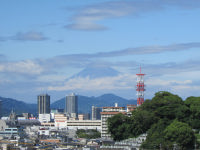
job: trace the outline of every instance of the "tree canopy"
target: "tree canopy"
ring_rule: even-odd
[[[146,141],[141,146],[146,149],[160,148],[167,149],[171,146],[175,146],[172,144],[176,144],[182,149],[186,149],[193,148],[195,139],[194,133],[193,133],[192,129],[200,129],[200,97],[189,97],[184,101],[177,95],[164,91],[156,92],[152,100],[146,100],[141,106],[137,107],[137,109],[132,112],[132,116],[130,117],[120,114],[112,117],[107,120],[108,124],[108,130],[111,134],[114,140],[121,140],[126,139],[130,137],[136,137],[143,133],[147,133],[147,137]]]
[[[195,138],[194,133],[189,125],[185,123],[174,120],[169,126],[168,125],[164,131],[164,138],[167,143],[168,143],[167,145],[172,148],[176,143],[177,147],[180,147],[180,149],[184,149],[186,150],[190,149],[194,147]]]
[[[190,112],[189,111],[190,116],[188,120],[188,124],[193,128],[196,129],[200,129],[200,97],[189,97],[184,101],[186,106],[188,107]]]
[[[78,129],[76,132],[77,136],[80,138],[92,139],[99,138],[101,137],[101,133],[99,131],[92,129],[85,130],[83,129]]]
[[[111,137],[115,140],[119,141],[125,139],[130,136],[130,134],[129,136],[131,130],[130,126],[131,122],[130,118],[120,113],[112,117],[107,119],[108,125],[107,123],[109,130],[110,134],[111,132]]]

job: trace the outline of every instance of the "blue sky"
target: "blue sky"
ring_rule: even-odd
[[[200,63],[199,59],[200,53],[199,29],[200,25],[200,1],[194,0],[125,0],[121,1],[113,0],[103,0],[99,1],[95,0],[62,0],[58,1],[48,0],[38,1],[40,0],[21,0],[15,1],[7,0],[0,3],[0,96],[15,98],[35,104],[37,95],[41,93],[50,93],[52,102],[59,99],[72,92],[82,95],[91,96],[98,96],[105,93],[112,93],[130,99],[136,99],[135,85],[136,83],[136,74],[139,70],[140,64],[145,75],[146,91],[145,98],[152,98],[155,92],[162,90],[166,90],[179,95],[184,99],[189,96],[199,96],[200,86],[199,87]],[[101,68],[114,69],[120,73],[111,76],[107,74],[92,78],[89,71],[87,76],[74,76],[86,68],[90,68],[103,69]]]

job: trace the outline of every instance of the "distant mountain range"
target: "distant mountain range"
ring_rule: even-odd
[[[2,104],[0,109],[1,113],[1,116],[5,115],[6,116],[10,114],[11,110],[12,110],[18,114],[24,113],[27,112],[34,114],[36,114],[37,110],[37,104],[29,104],[22,101],[16,100],[17,99],[8,98],[0,97],[1,103]]]
[[[127,104],[137,104],[137,101],[135,100],[128,100],[121,97],[117,96],[113,94],[105,94],[98,97],[90,97],[78,95],[78,109],[79,113],[86,113],[91,112],[91,110],[92,106],[101,107],[110,106],[114,106],[115,103],[118,103],[118,106],[125,107],[126,107]],[[51,104],[51,108],[63,108],[64,110],[65,104],[65,98],[63,98]]]
[[[135,100],[128,100],[121,97],[117,96],[113,94],[105,94],[98,97],[90,97],[78,95],[78,109],[79,113],[91,113],[91,110],[92,106],[101,107],[110,106],[114,106],[114,103],[118,103],[119,106],[126,107],[127,104],[135,104],[138,102]],[[9,114],[10,114],[11,110],[13,110],[18,114],[19,114],[27,112],[34,114],[37,114],[37,104],[29,104],[22,101],[16,100],[11,98],[7,98],[1,97],[0,98],[2,105],[1,111],[2,115],[0,116],[5,116]],[[65,105],[65,97],[61,99],[56,101],[51,104],[51,108],[57,108],[64,109]]]

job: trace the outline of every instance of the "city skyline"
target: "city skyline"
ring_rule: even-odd
[[[146,90],[144,98],[152,98],[155,92],[162,90],[171,92],[180,96],[184,99],[189,96],[199,96],[198,92],[200,89],[199,81],[200,69],[200,63],[199,58],[200,54],[199,27],[200,2],[195,0],[166,0],[162,1],[156,0],[124,0],[126,1],[108,0],[96,1],[90,0],[80,1],[65,0],[57,2],[48,0],[38,1],[26,1],[24,0],[14,1],[9,0],[0,2],[0,17],[2,21],[0,28],[0,96],[14,98],[31,103],[36,103],[38,93],[48,93],[51,97],[51,101],[53,102],[73,92],[79,95],[94,96],[98,96],[107,93],[112,93],[128,99],[137,99],[136,92],[136,74],[139,73],[139,67],[142,66],[142,73],[146,74],[145,79]]]

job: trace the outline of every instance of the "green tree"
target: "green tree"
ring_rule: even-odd
[[[143,110],[137,109],[139,110],[136,110],[132,112],[131,121],[131,128],[130,126],[131,132],[129,133],[131,136],[132,137],[136,137],[141,134],[146,133],[147,131],[151,126],[151,125],[155,123],[155,118],[152,112],[146,111],[147,110]]]
[[[130,137],[131,125],[130,121],[131,121],[129,117],[126,116],[121,113],[120,113],[116,115],[107,119],[108,133],[110,133],[112,138],[116,141],[119,141],[127,138]]]
[[[172,148],[175,145],[173,144],[177,144],[182,150],[186,150],[193,149],[194,147],[195,138],[194,133],[190,126],[188,124],[180,122],[176,120],[174,120],[164,131],[164,139],[165,139],[167,144]]]
[[[80,129],[76,131],[77,136],[80,138],[84,138],[91,139],[100,138],[101,137],[101,133],[98,131],[93,129],[83,130],[85,129]]]
[[[200,97],[188,97],[185,101],[186,106],[188,107],[190,111],[190,115],[188,121],[189,125],[193,128],[196,129],[200,129]]]
[[[155,123],[159,121],[161,119],[165,118],[169,120],[177,119],[180,121],[186,122],[189,118],[190,113],[189,109],[184,103],[182,99],[178,96],[165,91],[161,91],[154,94],[156,95],[150,100],[145,101],[140,108],[141,110],[145,110],[149,112],[149,113],[153,113],[155,118]]]
[[[167,147],[166,142],[164,138],[164,132],[165,128],[171,123],[167,120],[169,119],[162,119],[157,122],[158,123],[153,124],[151,128],[149,129],[147,133],[148,135],[145,142],[144,141],[141,147],[145,149],[161,149],[159,148],[165,149],[163,148]]]
[[[197,129],[200,129],[200,97],[196,98],[197,97],[189,97],[185,102],[177,95],[164,91],[156,92],[152,100],[147,100],[139,107],[133,112],[131,117],[124,116],[123,114],[119,114],[108,119],[108,128],[110,133],[114,140],[122,140],[131,137],[136,137],[143,133],[148,133],[146,141],[142,145],[143,148],[148,149],[160,148],[160,145],[164,149],[169,149],[173,147],[173,144],[177,144],[182,149],[192,148],[194,140],[194,135],[190,127]],[[184,140],[184,135],[186,137]]]

